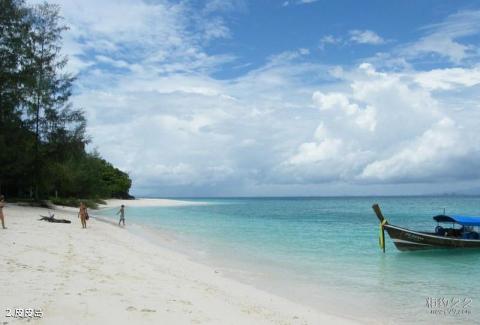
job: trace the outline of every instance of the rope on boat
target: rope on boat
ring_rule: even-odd
[[[379,245],[381,249],[385,252],[385,242],[384,225],[388,222],[384,219],[383,219],[380,224],[379,235]]]

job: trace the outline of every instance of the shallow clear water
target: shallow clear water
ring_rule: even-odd
[[[480,291],[476,281],[480,268],[480,250],[447,250],[416,252],[398,252],[388,237],[386,254],[381,253],[378,244],[378,221],[370,206],[375,202],[379,202],[388,221],[394,224],[418,230],[433,230],[435,224],[431,217],[446,210],[447,214],[480,215],[480,197],[356,197],[352,198],[252,198],[230,199],[197,199],[209,205],[170,207],[127,208],[127,222],[169,232],[175,239],[172,245],[190,252],[193,257],[214,265],[225,273],[265,289],[312,306],[332,310],[336,313],[371,322],[399,324],[424,323],[477,323],[480,318]],[[115,210],[102,210],[101,214],[113,217]]]

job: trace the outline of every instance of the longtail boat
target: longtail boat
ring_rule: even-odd
[[[389,223],[384,216],[378,204],[371,206],[380,222],[379,241],[380,247],[385,253],[385,231],[387,232],[397,248],[401,251],[408,251],[447,248],[480,248],[480,238],[479,233],[475,231],[475,227],[480,227],[480,217],[466,216],[454,215],[456,216],[438,215],[432,218],[438,223],[433,232],[415,231],[393,225]],[[460,228],[454,228],[457,224]]]

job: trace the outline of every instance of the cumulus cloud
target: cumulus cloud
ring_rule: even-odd
[[[400,151],[385,159],[377,160],[367,165],[359,177],[363,179],[378,181],[401,182],[434,182],[438,180],[478,177],[480,173],[473,170],[461,167],[471,165],[471,158],[477,159],[478,155],[476,152],[478,148],[472,143],[466,143],[462,141],[462,130],[457,127],[454,121],[447,117],[444,117],[421,135],[405,146]]]
[[[190,186],[207,186],[237,182],[236,186],[252,179],[263,179],[266,171],[283,153],[286,147],[290,147],[292,129],[296,129],[296,134],[307,133],[303,117],[292,123],[292,117],[310,105],[310,90],[305,89],[304,80],[318,74],[328,77],[325,67],[301,61],[309,54],[309,50],[300,49],[272,56],[265,65],[238,78],[220,81],[203,74],[190,74],[178,73],[162,76],[155,72],[142,69],[115,77],[115,82],[106,89],[92,89],[84,91],[75,98],[76,103],[86,108],[90,122],[89,131],[100,151],[120,167],[130,172],[135,181],[135,189],[157,188],[188,187],[185,182],[190,179]]]
[[[424,84],[417,82],[425,79],[424,73],[387,73],[377,72],[370,64],[362,64],[345,78],[351,89],[341,92],[314,92],[312,100],[321,112],[321,121],[311,141],[300,144],[296,152],[278,167],[277,171],[284,177],[289,176],[292,182],[303,182],[309,179],[319,179],[324,181],[410,183],[476,179],[480,176],[478,159],[480,158],[477,132],[468,127],[464,115],[460,118],[451,111],[449,106],[432,92],[431,82]],[[468,79],[469,83],[460,84],[456,83],[458,87],[472,86],[477,84]],[[474,118],[477,114],[472,106],[472,111],[466,114]],[[450,73],[446,68],[444,78]],[[438,90],[446,88],[434,87]]]

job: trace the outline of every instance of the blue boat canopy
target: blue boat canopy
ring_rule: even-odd
[[[432,218],[438,222],[448,222],[457,223],[464,226],[480,226],[480,217],[476,216],[463,216],[459,215],[449,216],[443,215],[439,215]]]

